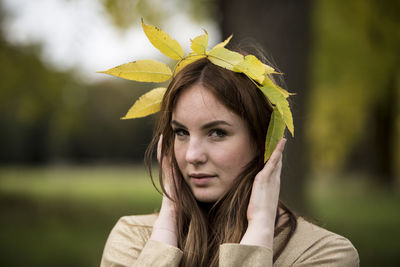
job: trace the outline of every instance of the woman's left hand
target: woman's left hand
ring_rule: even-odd
[[[278,206],[280,186],[280,178],[282,166],[282,153],[285,147],[286,139],[282,138],[275,149],[270,158],[261,171],[256,176],[253,185],[247,212],[248,228],[240,243],[243,244],[264,246],[272,249],[275,224],[276,211]]]
[[[158,217],[153,226],[153,231],[151,237],[151,239],[177,247],[177,234],[176,211],[175,203],[174,201],[175,197],[173,188],[174,180],[170,158],[166,155],[163,157],[161,157],[162,139],[162,134],[159,139],[157,151],[157,158],[159,162],[163,158],[162,166],[162,170],[165,176],[164,184],[164,188],[169,197],[164,194],[162,200],[161,208]]]

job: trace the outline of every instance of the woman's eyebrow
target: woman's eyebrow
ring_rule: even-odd
[[[233,126],[232,125],[225,121],[221,120],[216,120],[218,121],[212,121],[203,125],[201,128],[202,130],[211,128],[221,125]],[[181,123],[175,120],[172,120],[171,123],[173,126],[185,129],[187,129],[187,127]]]
[[[171,122],[171,126],[172,124],[173,126],[185,129],[186,129],[188,128],[179,122],[175,120],[172,120]]]
[[[225,121],[221,120],[216,120],[218,121],[213,121],[205,124],[200,128],[204,129],[208,129],[211,128],[221,125],[233,126],[232,125]]]

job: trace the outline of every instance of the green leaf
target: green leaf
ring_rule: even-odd
[[[232,51],[229,50],[223,47],[217,47],[219,48],[214,48],[207,53],[208,59],[214,64],[227,69],[233,71],[234,66],[238,64],[242,61],[244,60],[244,56],[239,53]]]
[[[289,106],[289,102],[287,100],[284,96],[276,86],[273,86],[267,87],[264,86],[260,88],[262,91],[273,105],[275,105],[282,117],[285,123],[292,135],[293,137],[294,135],[294,130],[293,119],[291,111]]]
[[[161,108],[161,103],[164,95],[166,91],[166,88],[160,88],[155,88],[141,96],[134,104],[130,109],[127,114],[123,117],[120,119],[128,119],[144,117],[151,114],[158,112]]]
[[[207,31],[203,30],[205,33],[205,34],[195,37],[191,42],[191,48],[193,51],[194,52],[199,55],[205,55],[207,49],[208,43],[208,39],[209,39]]]
[[[176,60],[180,60],[183,56],[183,50],[179,43],[166,33],[160,29],[151,25],[149,25],[145,24],[142,19],[142,26],[145,33],[148,38],[153,45],[164,54],[169,57]]]
[[[265,69],[263,63],[257,59],[254,55],[249,55],[245,56],[244,60],[240,62],[234,66],[234,71],[243,73],[252,79],[256,81],[261,84],[263,82],[264,78]]]
[[[217,48],[221,48],[222,46],[222,48],[226,46],[229,42],[233,36],[232,33],[226,40],[220,43],[219,43],[213,47],[213,49]]]
[[[285,123],[279,111],[275,108],[274,107],[273,113],[272,111],[270,122],[268,128],[266,139],[265,147],[264,162],[265,162],[269,159],[277,145],[280,140],[283,136],[285,128]]]
[[[172,73],[169,67],[163,63],[153,60],[140,60],[128,63],[117,66],[106,71],[99,72],[122,78],[129,80],[144,82],[163,82],[172,77]]]

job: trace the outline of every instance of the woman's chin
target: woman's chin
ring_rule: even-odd
[[[195,192],[194,194],[197,201],[204,203],[213,203],[217,201],[221,195],[210,192]]]
[[[200,202],[207,203],[214,203],[216,202],[224,196],[227,192],[225,188],[220,186],[199,187],[191,185],[190,186],[191,190],[196,200]]]

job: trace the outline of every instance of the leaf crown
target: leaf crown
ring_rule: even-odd
[[[152,44],[162,53],[177,62],[173,71],[164,63],[153,60],[139,60],[117,66],[106,71],[99,72],[130,80],[145,82],[151,82],[155,83],[164,82],[172,78],[187,65],[205,57],[216,65],[232,71],[245,74],[264,94],[273,108],[266,138],[264,161],[268,160],[287,127],[293,137],[294,135],[294,128],[292,115],[287,98],[292,94],[288,92],[274,83],[271,78],[271,74],[282,74],[275,71],[271,66],[264,64],[253,55],[243,55],[237,52],[229,50],[225,47],[231,39],[232,35],[222,42],[214,46],[211,50],[207,51],[208,41],[208,33],[204,30],[204,34],[198,36],[191,40],[191,52],[185,56],[180,44],[165,32],[154,26],[146,24],[142,21],[142,26],[145,33]],[[122,119],[128,119],[144,117],[157,112],[161,109],[161,103],[166,90],[164,87],[158,87],[142,95],[133,105]]]

